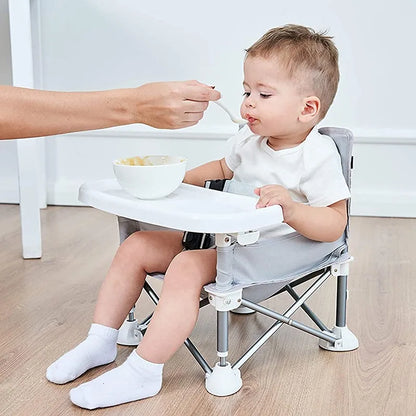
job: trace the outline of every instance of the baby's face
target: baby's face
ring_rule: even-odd
[[[284,68],[282,68],[277,57],[264,58],[259,56],[252,57],[250,56],[246,58],[244,65],[244,80],[243,85],[245,93],[244,97],[240,110],[242,117],[246,119],[251,130],[256,134],[263,136],[286,137],[296,134],[300,127],[298,117],[303,110],[304,101],[304,97],[298,84],[294,78],[289,78]]]

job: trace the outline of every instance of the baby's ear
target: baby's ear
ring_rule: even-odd
[[[321,105],[320,100],[318,97],[314,96],[309,96],[304,99],[302,111],[299,119],[303,122],[309,122],[313,120],[318,117],[320,110]]]

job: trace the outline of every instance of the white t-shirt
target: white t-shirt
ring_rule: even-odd
[[[274,151],[267,143],[267,137],[260,136],[253,134],[249,128],[246,126],[230,139],[231,149],[224,159],[234,174],[233,179],[256,187],[272,184],[277,184],[286,188],[294,201],[317,207],[327,206],[351,196],[342,172],[340,156],[334,142],[330,137],[320,134],[316,128],[312,130],[305,140],[296,147]],[[291,233],[296,231],[286,224],[282,223],[278,226],[261,230],[260,235],[262,239]]]

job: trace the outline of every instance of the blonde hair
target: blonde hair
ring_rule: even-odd
[[[339,82],[338,51],[330,36],[326,36],[326,32],[315,32],[312,28],[292,24],[271,29],[250,47],[246,51],[246,57],[250,57],[260,56],[266,58],[278,55],[279,62],[287,72],[288,76],[292,78],[299,75],[306,76],[307,87],[312,88],[313,92],[321,101],[321,119],[325,116],[335,96]]]

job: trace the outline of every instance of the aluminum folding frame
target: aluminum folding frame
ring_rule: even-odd
[[[282,314],[243,298],[242,289],[223,291],[218,292],[214,289],[208,287],[208,297],[200,299],[200,309],[210,303],[217,309],[217,353],[219,360],[212,368],[189,338],[185,340],[184,344],[201,367],[206,375],[206,388],[212,395],[225,396],[237,392],[242,386],[240,368],[285,324],[317,337],[321,348],[333,351],[348,351],[358,348],[358,340],[349,330],[346,324],[346,315],[348,263],[342,263],[329,266],[319,272],[315,272],[291,282],[273,296],[286,292],[294,299],[294,303]],[[275,323],[267,330],[249,347],[245,353],[232,364],[227,361],[229,346],[229,312],[240,305],[274,319]],[[306,301],[320,288],[329,277],[337,277],[336,313],[335,326],[330,330],[307,305]],[[136,332],[134,337],[125,342],[119,339],[120,344],[137,345],[145,331],[153,313],[139,323],[135,320],[133,308],[121,330],[121,338],[126,332],[128,327],[133,328]],[[318,329],[311,327],[291,318],[294,313],[301,308],[315,324]],[[143,288],[156,305],[159,300],[158,296],[146,280]],[[313,280],[312,284],[300,295],[296,292],[294,288],[306,282]]]

